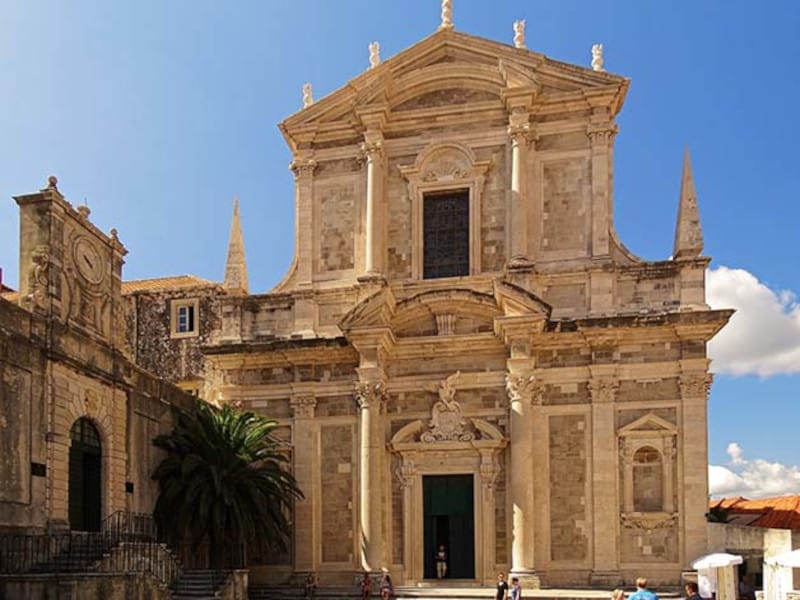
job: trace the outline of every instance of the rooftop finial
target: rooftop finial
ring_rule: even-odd
[[[374,41],[369,44],[369,60],[370,68],[376,68],[380,63],[380,44],[376,41]]]
[[[516,20],[513,24],[514,35],[513,42],[516,48],[526,48],[525,41],[525,20]]]
[[[52,189],[58,191],[57,185],[58,181],[57,177],[54,175],[50,175],[47,179],[47,184],[48,184],[46,189]]]
[[[441,23],[438,30],[449,29],[453,29],[452,10],[452,0],[442,0],[441,5]]]
[[[307,108],[311,106],[314,101],[312,95],[312,87],[311,83],[305,82],[302,87],[302,102],[303,108]]]
[[[594,71],[601,72],[605,71],[604,66],[603,49],[603,45],[598,43],[592,46],[592,57],[591,66]]]

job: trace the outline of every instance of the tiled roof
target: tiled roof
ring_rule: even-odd
[[[163,291],[199,287],[207,287],[218,285],[217,283],[209,280],[192,275],[182,275],[140,280],[126,281],[122,282],[122,294],[129,294],[138,292],[157,291]]]
[[[709,508],[719,508],[727,511],[730,522],[758,527],[800,530],[800,495],[784,496],[751,500],[740,497],[710,501]]]
[[[19,292],[11,291],[5,291],[0,293],[0,297],[10,302],[17,303],[20,297]]]

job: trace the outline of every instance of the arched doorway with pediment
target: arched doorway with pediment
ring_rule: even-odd
[[[83,416],[74,422],[70,430],[68,497],[68,510],[70,529],[76,531],[99,531],[101,527],[102,511],[102,446],[100,433],[90,419]]]
[[[438,428],[421,420],[408,423],[394,435],[389,446],[398,466],[395,472],[402,488],[403,560],[405,584],[410,585],[436,578],[430,559],[438,543],[458,544],[458,548],[449,548],[451,566],[457,570],[449,580],[455,579],[482,584],[492,581],[496,564],[495,543],[495,482],[501,471],[502,455],[508,441],[492,423],[477,418],[465,418],[466,427],[459,432],[449,426],[462,420],[450,420],[443,414]],[[450,528],[461,529],[456,534]]]

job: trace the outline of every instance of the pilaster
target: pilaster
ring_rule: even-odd
[[[614,137],[618,131],[618,126],[614,124],[607,108],[603,107],[596,107],[587,128],[587,134],[590,140],[591,148],[592,215],[592,236],[591,255],[594,259],[608,256],[610,251],[610,239],[612,208],[612,153]]]
[[[299,153],[290,164],[295,180],[295,206],[296,210],[295,219],[296,274],[299,287],[310,287],[312,279],[315,252],[313,230],[314,232],[313,213],[313,175],[317,165],[310,151],[304,151]]]
[[[683,471],[682,488],[678,490],[678,496],[682,504],[684,546],[681,561],[684,566],[691,560],[705,553],[707,549],[707,539],[705,517],[707,511],[708,485],[707,467],[708,463],[707,448],[707,399],[713,377],[707,372],[707,361],[687,361],[681,360],[682,372],[679,383],[682,401],[681,420],[681,454]]]
[[[616,365],[598,365],[590,367],[591,376],[589,387],[592,403],[592,454],[591,461],[593,533],[593,563],[591,581],[592,585],[615,585],[620,581],[619,566],[618,527],[619,515],[617,493],[617,452],[615,417],[615,402],[619,381],[616,377]]]
[[[319,490],[319,482],[316,475],[319,471],[319,433],[314,421],[315,406],[317,402],[313,392],[313,386],[298,385],[294,387],[290,403],[293,413],[292,439],[294,451],[294,476],[305,497],[295,501],[294,528],[294,568],[296,572],[315,571],[319,561],[319,549],[320,545],[318,512],[314,509],[320,500],[316,497]]]
[[[524,109],[516,107],[509,116],[508,134],[511,142],[511,181],[510,224],[511,228],[510,237],[510,256],[508,266],[513,269],[526,268],[533,265],[529,257],[529,234],[528,227],[530,219],[529,208],[531,203],[528,194],[527,176],[528,172],[528,148],[535,136],[532,131],[529,113]]]

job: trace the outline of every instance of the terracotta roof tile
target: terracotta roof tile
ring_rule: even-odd
[[[800,495],[783,496],[750,500],[741,497],[735,498],[725,498],[718,500],[714,500],[709,503],[710,508],[721,508],[729,511],[729,516],[738,523],[759,527],[800,530]],[[747,516],[750,519],[736,518]]]
[[[209,287],[219,285],[218,283],[192,275],[182,275],[178,276],[173,276],[149,279],[126,281],[122,283],[122,294],[129,294],[139,292],[172,290],[199,287]]]

